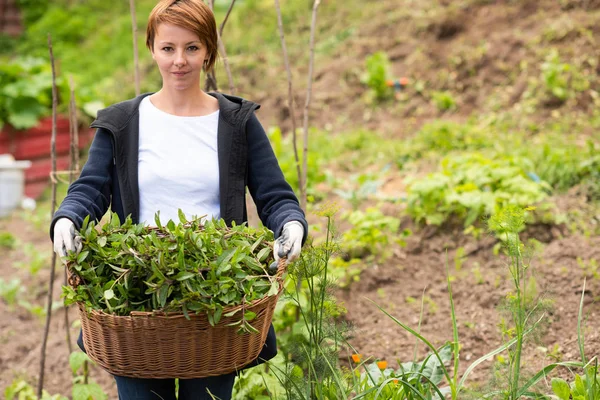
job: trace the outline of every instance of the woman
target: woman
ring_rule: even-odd
[[[89,152],[89,157],[79,179],[70,186],[67,196],[53,218],[50,230],[55,252],[62,257],[78,248],[76,233],[86,215],[99,220],[110,207],[122,220],[130,214],[134,222],[153,224],[155,212],[159,211],[162,222],[177,218],[177,211],[180,207],[187,215],[205,215],[223,219],[229,224],[246,222],[245,191],[247,187],[253,196],[261,222],[275,233],[275,258],[287,257],[288,261],[297,258],[307,234],[307,224],[296,197],[284,178],[263,128],[254,113],[260,106],[247,100],[217,93],[205,93],[200,89],[201,72],[211,70],[217,58],[217,33],[215,20],[211,10],[200,0],[161,0],[149,15],[147,31],[147,45],[162,77],[162,88],[154,94],[145,94],[101,110],[92,125],[97,131]],[[140,379],[115,376],[120,399],[175,399],[175,379]],[[227,375],[200,379],[180,380],[179,400],[210,399],[208,392],[220,399],[230,399],[235,373]],[[252,366],[271,358],[276,354],[275,334],[271,326],[264,348]],[[81,334],[78,343],[83,350]]]

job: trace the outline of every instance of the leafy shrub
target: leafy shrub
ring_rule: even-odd
[[[457,106],[456,100],[454,98],[448,91],[437,91],[432,93],[432,100],[437,109],[441,111],[446,111],[455,109]]]
[[[524,207],[538,202],[547,197],[550,186],[544,181],[536,182],[527,177],[525,170],[511,157],[501,156],[489,158],[477,153],[443,158],[441,165],[441,170],[422,178],[411,180],[408,187],[408,205],[407,212],[418,222],[424,221],[428,224],[441,225],[453,215],[464,221],[465,226],[472,225],[479,217],[492,215],[500,208],[508,204],[512,204]]]
[[[368,208],[365,212],[358,210],[350,213],[345,217],[354,226],[344,233],[340,244],[342,252],[349,258],[361,258],[370,255],[379,255],[385,258],[388,254],[386,247],[392,243],[404,244],[402,237],[398,235],[398,231],[400,223],[400,219],[384,215],[378,208]],[[404,231],[401,236],[406,236],[411,233],[408,231]]]
[[[547,92],[552,96],[562,102],[574,96],[576,92],[585,91],[589,86],[589,81],[577,71],[573,65],[561,62],[559,54],[556,49],[552,49],[546,57],[545,61],[541,66],[541,78]]]
[[[574,186],[583,182],[590,184],[593,193],[600,194],[595,188],[598,181],[598,171],[600,171],[600,147],[589,140],[587,146],[583,147],[570,143],[546,143],[539,147],[539,150],[533,152],[532,156],[536,174],[543,180],[547,182],[555,189],[561,191],[565,191]]]
[[[414,147],[422,152],[430,150],[437,151],[444,153],[454,150],[468,150],[479,149],[492,146],[492,142],[489,137],[489,132],[476,125],[468,123],[462,124],[450,121],[437,120],[432,122],[424,124],[412,140]]]
[[[35,126],[41,117],[50,114],[52,102],[52,82],[51,67],[49,63],[42,59],[30,58],[19,58],[7,63],[0,63],[0,128],[5,122],[18,129],[26,129]],[[61,79],[57,79],[57,84],[66,90]]]
[[[67,400],[67,398],[58,394],[54,395],[50,395],[47,391],[43,390],[41,399],[38,399],[35,389],[25,381],[21,379],[12,382],[11,385],[6,388],[4,393],[6,400]]]
[[[23,291],[23,287],[20,278],[13,278],[9,281],[5,282],[4,279],[0,278],[0,296],[9,306],[13,305],[17,302],[19,294]]]
[[[363,80],[372,91],[376,100],[381,101],[389,99],[393,96],[393,89],[387,85],[389,65],[389,61],[387,55],[383,52],[377,52],[366,58],[366,74],[363,79]]]
[[[364,370],[360,376],[360,382],[357,389],[364,397],[359,397],[366,400],[385,399],[395,400],[432,399],[439,399],[443,392],[439,389],[444,378],[443,364],[449,363],[452,358],[452,344],[446,344],[438,350],[439,359],[431,352],[422,362],[404,362],[395,370],[387,366],[387,362],[383,361],[362,364]]]
[[[17,240],[16,239],[10,232],[0,232],[0,249],[5,249],[9,250],[14,248],[16,245]]]
[[[44,15],[47,10],[49,6],[50,0],[17,0],[16,2],[22,15],[23,24],[27,26],[32,24]]]
[[[585,375],[580,375],[576,374],[574,381],[570,385],[564,380],[560,378],[553,378],[551,382],[553,393],[557,396],[559,400],[600,400],[600,375],[596,374],[597,366],[591,366],[586,368]]]

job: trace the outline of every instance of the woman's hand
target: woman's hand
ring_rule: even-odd
[[[54,251],[61,258],[66,256],[68,252],[80,252],[82,248],[81,237],[76,234],[75,227],[72,221],[67,218],[59,218],[54,225]]]
[[[299,221],[290,221],[284,225],[281,235],[275,240],[274,247],[274,252],[275,264],[278,263],[280,258],[286,258],[288,263],[293,261],[299,257],[302,245],[302,241],[304,234],[304,227]]]

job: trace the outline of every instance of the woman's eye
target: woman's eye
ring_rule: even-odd
[[[166,52],[172,51],[172,47],[167,46],[163,48],[163,51],[168,51]]]
[[[192,46],[188,47],[188,50],[193,51],[197,51],[198,49],[198,47],[196,46]]]

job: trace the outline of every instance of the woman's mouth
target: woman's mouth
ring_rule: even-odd
[[[187,72],[173,72],[174,75],[179,77],[183,76],[187,74]]]

